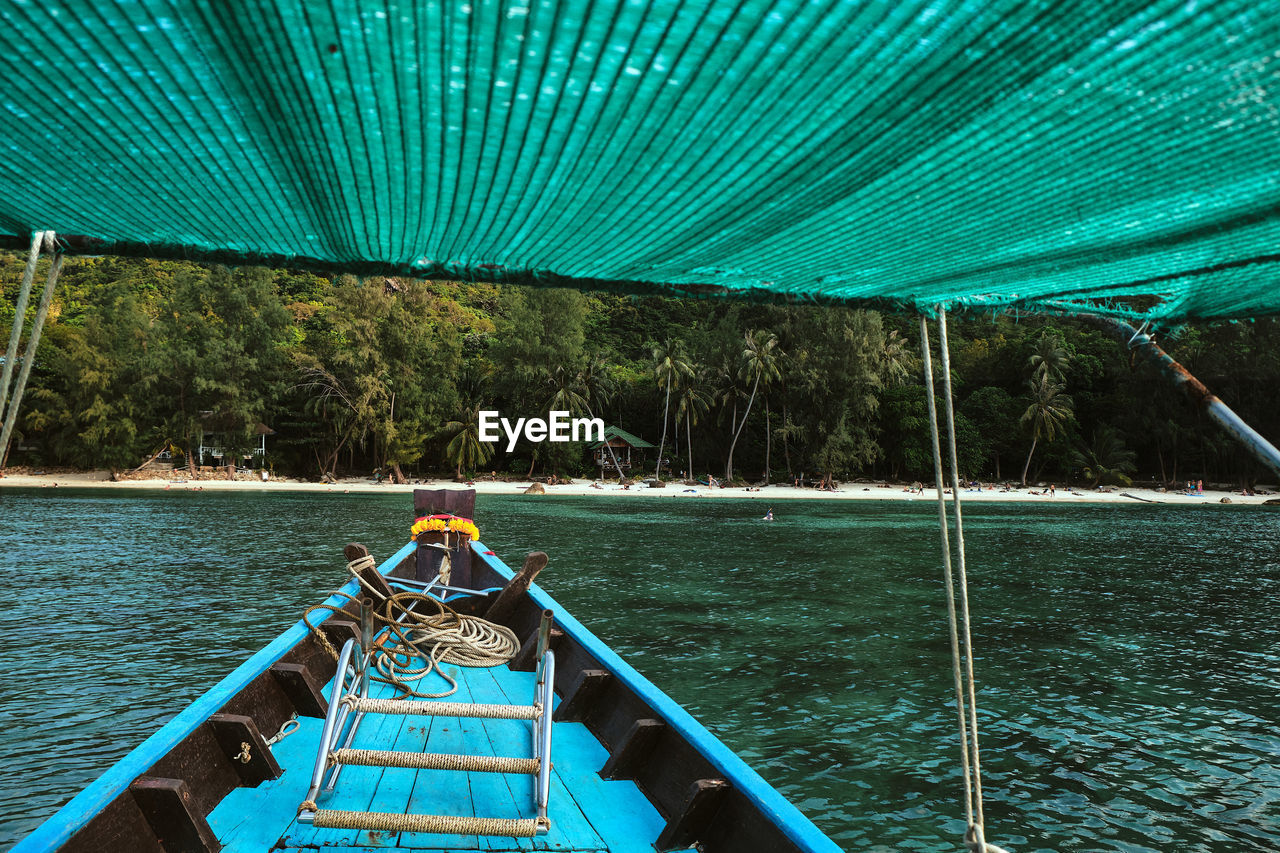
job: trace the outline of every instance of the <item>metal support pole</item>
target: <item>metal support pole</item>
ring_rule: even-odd
[[[1171,357],[1145,332],[1119,320],[1091,315],[1086,318],[1129,349],[1137,352],[1156,366],[1160,373],[1178,387],[1215,422],[1240,443],[1260,462],[1280,477],[1280,450],[1246,423],[1224,403],[1211,392],[1183,366]]]
[[[25,350],[22,365],[12,397],[4,418],[3,426],[0,430],[0,473],[4,470],[17,415],[29,376],[36,358],[43,327],[47,317],[58,277],[63,265],[64,257],[59,253],[53,259]],[[19,320],[15,315],[15,328]],[[45,232],[51,236],[54,232]]]
[[[545,655],[549,648],[553,620],[553,612],[549,609],[543,609],[538,630],[536,653],[536,679],[538,686],[544,682],[544,674],[543,668]]]

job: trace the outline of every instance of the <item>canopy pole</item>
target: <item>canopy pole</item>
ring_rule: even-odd
[[[10,401],[5,411],[3,426],[0,430],[0,474],[4,471],[12,435],[27,382],[36,357],[42,330],[48,314],[56,284],[64,261],[64,256],[59,252],[54,257],[24,352],[22,366]],[[15,314],[10,342],[10,354],[16,350],[16,342],[20,334],[30,289],[31,280],[34,276],[34,260],[38,259],[41,241],[51,251],[56,248],[54,231],[37,232],[37,239],[33,239],[33,250],[23,281],[25,286],[20,298],[19,308]],[[6,357],[3,379],[3,387],[7,392],[13,355]]]
[[[1184,367],[1165,352],[1143,328],[1136,329],[1121,320],[1093,315],[1084,315],[1087,319],[1130,350],[1138,353],[1155,365],[1161,374],[1182,390],[1190,400],[1206,412],[1209,417],[1240,443],[1260,462],[1280,478],[1280,450],[1245,422]]]

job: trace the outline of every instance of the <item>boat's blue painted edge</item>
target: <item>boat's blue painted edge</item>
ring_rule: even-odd
[[[804,814],[682,707],[632,667],[534,583],[528,593],[541,608],[554,610],[556,626],[571,636],[603,666],[632,690],[718,769],[728,781],[775,822],[790,839],[803,849],[815,853],[842,853],[841,849]],[[514,575],[514,571],[477,541],[473,546],[476,557],[483,560],[499,574],[509,579]]]
[[[13,848],[11,853],[42,853],[56,850],[66,843],[97,814],[128,788],[131,783],[194,731],[231,698],[280,659],[310,632],[305,623],[300,621],[251,657],[90,784]],[[385,574],[394,568],[414,551],[416,544],[411,541],[378,568]],[[348,600],[336,594],[324,603],[336,606],[344,605]],[[354,594],[358,584],[353,578],[339,592]]]

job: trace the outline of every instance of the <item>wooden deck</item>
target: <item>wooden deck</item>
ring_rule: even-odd
[[[598,772],[610,756],[582,723],[554,723],[549,811],[553,827],[546,836],[520,839],[318,829],[293,820],[309,784],[323,720],[300,717],[301,727],[272,748],[285,774],[256,788],[239,788],[230,793],[207,818],[227,853],[263,853],[270,850],[311,851],[328,846],[357,851],[520,851],[537,850],[653,853],[652,843],[666,823],[632,781],[603,781]],[[319,805],[326,809],[512,818],[534,818],[533,778],[526,775],[350,766],[343,769],[335,793],[320,798]],[[369,715],[364,719],[353,747],[404,751],[529,756],[531,723],[523,721]],[[459,681],[459,691],[443,701],[527,704],[533,699],[535,675],[506,669],[446,667]],[[374,683],[369,695],[391,697],[391,688]]]

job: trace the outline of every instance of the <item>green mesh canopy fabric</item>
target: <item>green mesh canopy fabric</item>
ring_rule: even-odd
[[[894,2],[599,0],[405,0],[208,0],[0,0],[0,245],[24,246],[33,230],[55,230],[70,252],[117,253],[304,266],[337,271],[888,305],[1112,311],[1167,321],[1280,313],[1280,2]]]

